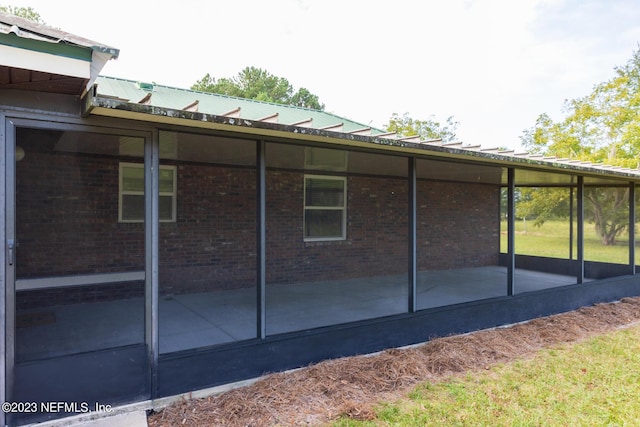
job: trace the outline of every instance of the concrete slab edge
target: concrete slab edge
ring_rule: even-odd
[[[250,385],[264,377],[255,378],[222,385],[152,400],[141,401],[129,404],[114,406],[110,411],[94,412],[66,417],[59,419],[25,425],[24,427],[68,427],[93,426],[88,423],[111,419],[115,417],[141,411],[146,412],[150,410],[158,410],[183,400],[200,399]]]

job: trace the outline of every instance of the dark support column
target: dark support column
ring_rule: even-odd
[[[257,337],[263,340],[266,336],[266,172],[265,141],[258,141],[256,153],[256,213],[256,235],[257,239],[256,243],[257,259],[256,269],[257,289]]]
[[[515,172],[514,168],[508,168],[508,199],[507,208],[508,230],[508,261],[507,266],[508,270],[507,279],[507,295],[510,296],[514,295],[515,274]]]
[[[573,218],[574,214],[573,212],[574,196],[574,191],[573,187],[570,187],[570,194],[569,215],[570,221],[569,240],[570,238],[569,247],[569,260],[573,260],[574,232]]]
[[[636,240],[635,231],[636,216],[635,189],[635,183],[631,182],[629,185],[629,263],[632,276],[635,275],[636,266],[635,263],[635,238]]]
[[[581,285],[584,281],[584,204],[584,176],[577,176],[577,205],[576,209],[577,221],[577,255],[578,269],[576,274],[577,276],[577,283]]]
[[[416,245],[417,235],[416,184],[417,182],[416,163],[416,159],[412,157],[408,159],[408,261],[408,310],[411,314],[417,310],[417,303],[416,299],[417,291],[417,249]]]
[[[159,136],[157,131],[152,134],[151,140],[145,143],[144,157],[145,195],[145,270],[145,339],[148,355],[151,395],[152,399],[157,396],[157,391],[159,347],[159,289],[158,282],[159,263],[158,259],[159,243],[159,161]]]

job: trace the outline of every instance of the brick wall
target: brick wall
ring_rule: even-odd
[[[18,277],[101,273],[144,269],[144,232],[142,224],[118,223],[118,158],[41,152],[30,148],[29,155],[19,164],[17,180],[19,254]],[[267,173],[267,283],[286,283],[407,273],[407,183],[405,179],[349,175],[347,182],[347,240],[327,242],[303,242],[303,195],[304,173],[271,169]],[[179,163],[178,167],[177,222],[160,224],[160,293],[167,294],[255,286],[256,242],[255,170],[248,168]],[[444,269],[496,264],[499,251],[499,188],[485,185],[418,181],[418,269]],[[60,300],[68,293],[69,302],[77,301],[82,292],[53,289],[32,294],[33,301]],[[116,298],[142,294],[141,285],[133,295],[130,283],[103,286]],[[93,287],[86,287],[86,300],[107,298]]]
[[[178,169],[177,221],[173,223],[160,223],[159,269],[160,291],[167,294],[255,286],[256,280],[256,175],[253,169],[214,166],[199,164],[179,164]]]
[[[383,275],[406,274],[408,262],[407,254],[408,248],[407,183],[405,179],[350,176],[347,182],[348,203],[347,216],[347,239],[342,241],[320,242],[303,242],[303,174],[290,172],[269,172],[267,179],[267,278],[270,283],[322,280]],[[419,180],[417,187],[417,244],[418,270],[434,270],[497,265],[499,253],[499,188],[495,186]]]
[[[267,282],[272,283],[285,283],[405,273],[407,266],[407,180],[391,178],[349,177],[347,181],[347,240],[320,242],[303,242],[303,198],[304,176],[301,172],[269,171],[267,178]]]
[[[118,159],[94,156],[47,152],[45,147],[28,147],[28,156],[18,163],[16,172],[17,238],[19,245],[16,255],[17,278],[24,278],[144,270],[144,230],[142,224],[132,224],[118,223]]]
[[[144,230],[142,224],[118,224],[118,161],[113,158],[53,151],[59,134],[39,131],[38,138],[21,138],[20,143],[28,154],[25,158],[16,164],[16,234],[19,245],[16,251],[16,277],[20,279],[54,276],[76,275],[144,270]],[[17,292],[16,308],[25,309],[83,302],[94,302],[144,296],[144,285],[141,281],[109,284],[55,288]]]
[[[417,246],[419,270],[435,270],[494,265],[498,264],[500,239],[499,234],[499,187],[479,184],[451,183],[420,180],[417,185]]]

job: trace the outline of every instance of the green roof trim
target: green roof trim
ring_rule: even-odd
[[[61,42],[56,43],[46,42],[19,36],[13,33],[6,34],[0,32],[0,44],[13,47],[70,58],[90,62],[92,59],[92,50],[88,48],[71,45]]]

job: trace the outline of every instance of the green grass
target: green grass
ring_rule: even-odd
[[[516,361],[477,373],[470,373],[463,377],[448,382],[420,385],[399,402],[382,404],[377,408],[377,420],[364,422],[342,419],[334,423],[333,427],[431,426],[627,426],[640,424],[640,325],[575,344],[557,347],[539,352],[533,358]]]
[[[517,254],[569,259],[569,221],[547,221],[540,227],[535,227],[533,221],[525,221],[517,220],[515,226],[516,230],[515,245]],[[585,260],[628,264],[629,260],[628,249],[628,234],[620,236],[614,246],[603,246],[597,235],[593,224],[585,224],[585,237],[584,248]],[[507,222],[501,221],[501,252],[507,252]],[[573,259],[576,259],[577,249],[576,236],[574,231]],[[636,263],[640,263],[640,246],[635,250],[638,254]]]

